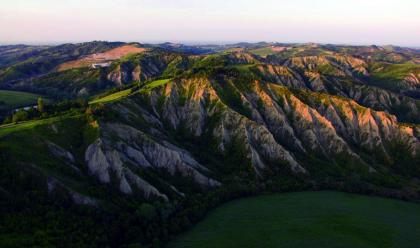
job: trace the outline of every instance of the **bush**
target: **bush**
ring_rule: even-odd
[[[22,121],[24,121],[28,120],[28,112],[24,110],[20,110],[16,112],[15,112],[12,117],[12,122],[15,123]]]

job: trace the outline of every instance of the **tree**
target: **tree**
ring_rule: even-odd
[[[12,117],[10,116],[8,116],[4,119],[3,124],[7,124],[12,123]]]
[[[45,108],[44,103],[44,102],[42,98],[38,98],[37,103],[37,107],[38,111],[42,113],[43,111],[44,113],[44,106]]]
[[[140,205],[140,206],[136,211],[137,216],[140,218],[144,219],[148,221],[153,220],[156,216],[156,210],[153,205],[146,203],[144,203]]]
[[[19,122],[20,121],[24,121],[28,119],[28,114],[27,112],[23,110],[18,110],[20,111],[15,112],[12,117],[12,121],[15,123]]]

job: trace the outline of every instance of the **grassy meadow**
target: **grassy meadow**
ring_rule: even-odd
[[[100,103],[104,103],[114,101],[123,97],[124,97],[128,96],[131,92],[131,89],[126,89],[128,90],[119,91],[98,99],[96,99],[90,102],[90,104]]]
[[[259,48],[255,49],[249,51],[252,53],[258,55],[265,58],[266,57],[269,55],[272,55],[277,53],[270,47],[261,47],[263,48]]]
[[[186,233],[178,237],[166,246],[170,248],[191,247],[294,247],[304,248],[325,247],[355,248],[372,247],[385,248],[389,247],[408,248],[418,248],[420,243],[420,204],[389,199],[336,192],[301,192],[270,195],[241,199],[230,202],[210,212],[206,218]]]
[[[16,91],[0,90],[0,101],[1,101],[10,108],[16,108],[24,106],[33,105],[37,104],[37,99],[42,96],[40,95],[26,92]]]

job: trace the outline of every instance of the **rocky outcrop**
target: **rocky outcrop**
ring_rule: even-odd
[[[233,143],[240,151],[244,161],[248,161],[256,177],[263,178],[267,171],[287,170],[296,175],[312,176],[307,161],[315,158],[328,164],[343,166],[350,164],[363,168],[370,173],[375,173],[378,166],[394,163],[392,145],[402,143],[413,158],[419,154],[420,146],[418,127],[401,125],[393,115],[361,106],[359,102],[381,108],[389,108],[404,100],[392,93],[382,94],[384,90],[360,84],[348,90],[337,81],[332,80],[319,71],[320,65],[334,68],[340,72],[336,77],[344,77],[355,74],[365,74],[366,63],[355,58],[332,56],[311,57],[290,59],[284,66],[260,65],[250,68],[250,72],[258,72],[261,79],[252,79],[245,82],[228,75],[218,75],[215,79],[201,76],[178,79],[149,91],[143,91],[109,105],[109,109],[122,118],[112,122],[100,123],[101,137],[87,148],[85,158],[89,171],[103,183],[109,183],[114,176],[119,183],[119,191],[132,195],[135,189],[141,192],[146,199],[157,198],[170,201],[170,194],[182,195],[177,190],[176,177],[187,178],[204,189],[221,186],[223,182],[217,176],[217,167],[200,163],[188,147],[175,141],[180,133],[189,136],[188,141],[205,139],[212,143],[214,156],[227,156]],[[164,183],[170,186],[163,191],[159,185],[142,177],[140,171],[151,171],[159,177],[165,172]],[[356,100],[328,94],[333,83],[340,93]],[[245,62],[253,58],[236,55],[235,59]],[[374,158],[366,161],[366,156],[360,156],[360,151]],[[371,165],[372,159],[382,164]],[[303,76],[295,70],[304,70]],[[417,111],[414,104],[412,110]]]
[[[139,82],[150,80],[161,75],[170,63],[180,57],[173,54],[159,53],[155,53],[146,53],[130,59],[126,61],[119,62],[107,75],[107,79],[117,85],[120,85],[130,83],[134,81]]]
[[[285,66],[279,66],[267,64],[262,64],[264,65],[257,65],[256,69],[258,73],[263,79],[267,81],[281,83],[281,84],[289,87],[300,88],[305,88],[306,86],[303,79],[302,78],[299,74],[293,71],[289,68]]]
[[[218,186],[222,185],[217,181],[204,175],[202,172],[208,172],[209,170],[201,165],[186,151],[167,142],[160,143],[139,130],[129,126],[121,124],[113,124],[109,123],[102,126],[105,136],[97,140],[88,147],[85,154],[85,159],[90,172],[95,176],[103,183],[110,183],[112,174],[119,182],[119,187],[120,191],[126,194],[131,194],[134,187],[143,192],[144,197],[148,199],[155,197],[168,200],[167,196],[161,193],[151,184],[133,172],[130,168],[138,168],[159,171],[159,172],[166,171],[169,175],[174,176],[190,177],[199,185],[206,188]]]
[[[328,54],[330,55],[310,56],[294,57],[287,60],[284,65],[291,68],[303,71],[312,71],[320,72],[337,77],[352,76],[359,75],[368,76],[367,63],[363,60],[352,57],[352,56],[336,54]]]
[[[49,141],[46,141],[47,145],[50,149],[52,153],[56,156],[64,159],[70,163],[73,164],[75,163],[75,159],[73,155],[68,151],[67,151],[59,146]]]
[[[192,56],[152,50],[115,61],[107,68],[88,68],[72,71],[68,70],[33,80],[34,86],[47,80],[71,88],[72,92],[81,96],[88,96],[113,85],[122,86],[136,81],[128,96],[96,105],[93,101],[85,115],[80,114],[80,127],[93,120],[98,125],[91,125],[88,130],[63,127],[74,124],[61,119],[45,128],[46,135],[40,134],[32,140],[40,140],[39,149],[52,156],[44,168],[40,158],[32,164],[38,174],[47,175],[46,189],[49,193],[64,192],[67,199],[79,204],[97,207],[101,204],[104,190],[121,193],[117,198],[153,202],[171,202],[174,207],[192,195],[201,194],[214,190],[219,192],[234,186],[273,189],[285,179],[304,185],[347,187],[346,183],[374,188],[384,181],[390,185],[404,181],[417,184],[416,178],[420,176],[420,126],[420,103],[418,99],[419,77],[416,66],[377,64],[339,51],[321,51],[319,46],[313,46],[309,52],[303,48],[282,50],[265,58],[246,52],[254,49],[243,49],[239,52]],[[59,138],[77,134],[80,140],[68,143]],[[0,156],[19,160],[20,150],[11,156]],[[96,129],[92,138],[90,131],[92,126]]]
[[[419,87],[418,69],[414,69],[408,71],[406,76],[400,80],[393,78],[389,79],[385,77],[380,81],[392,80],[392,85],[382,84],[378,79],[371,79],[369,64],[363,60],[346,55],[331,54],[329,55],[292,57],[283,62],[281,66],[278,65],[264,64],[256,66],[255,72],[262,80],[285,86],[289,88],[303,89],[351,98],[361,105],[379,111],[385,111],[397,116],[398,120],[403,122],[420,123],[420,114]],[[384,70],[384,68],[378,68],[375,72]],[[376,80],[376,83],[372,83],[372,80]]]
[[[63,183],[56,179],[56,178],[51,177],[47,179],[47,189],[50,194],[55,190],[59,188],[60,189],[65,189],[68,193],[74,203],[81,205],[86,205],[92,207],[97,207],[100,205],[98,200],[89,196],[80,193],[74,190],[67,186]]]
[[[46,141],[46,144],[51,152],[54,156],[63,160],[65,164],[66,164],[72,168],[74,170],[78,172],[80,172],[79,168],[76,167],[75,164],[76,161],[72,153],[53,143],[54,142]]]
[[[403,85],[404,83],[404,87],[402,88],[406,89],[416,91],[420,90],[420,72],[417,73],[413,72],[414,73],[409,73],[404,79],[402,82]]]

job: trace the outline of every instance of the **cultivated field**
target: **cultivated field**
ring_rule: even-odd
[[[60,71],[77,68],[86,67],[90,66],[95,63],[102,63],[111,61],[119,59],[130,54],[141,53],[147,50],[146,49],[132,45],[123,45],[125,46],[118,47],[105,52],[101,53],[92,54],[80,59],[71,61],[64,63],[59,66],[58,71]]]

